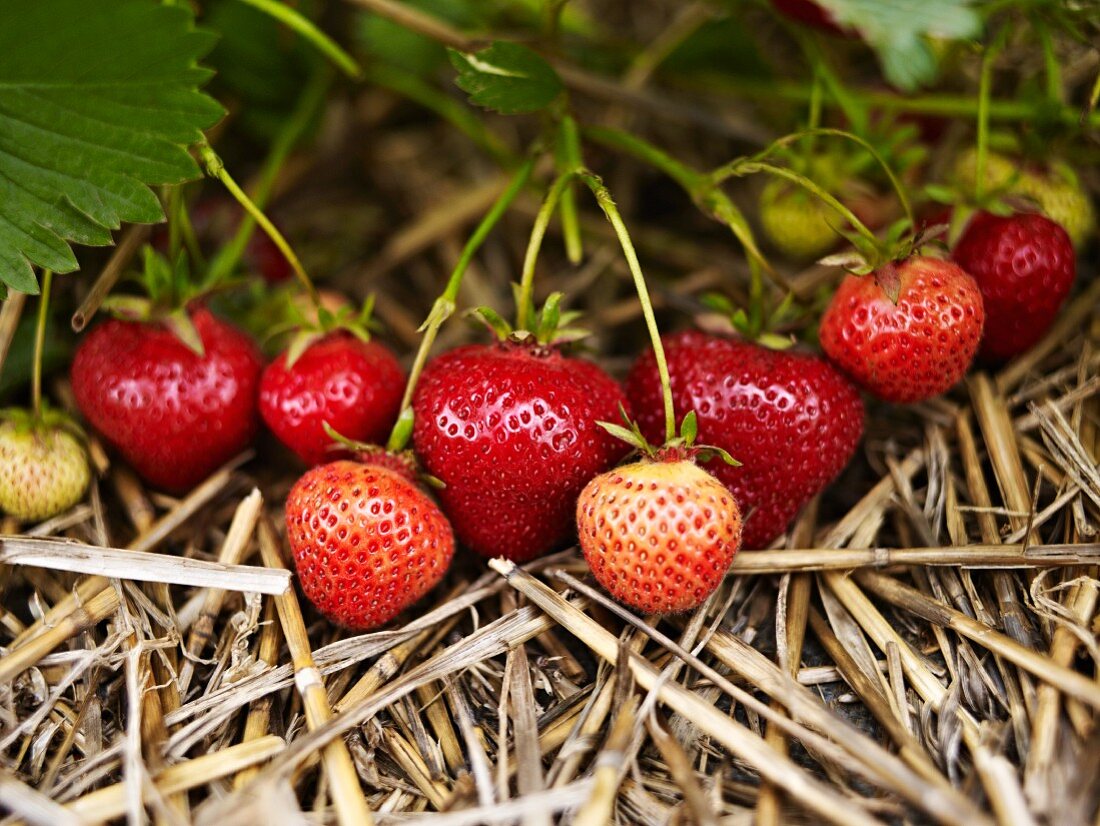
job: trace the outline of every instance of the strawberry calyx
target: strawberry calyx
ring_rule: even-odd
[[[644,436],[637,421],[631,420],[624,408],[620,405],[620,413],[626,426],[602,421],[595,422],[597,425],[634,448],[636,452],[655,462],[670,462],[683,461],[706,462],[717,457],[730,466],[738,466],[742,464],[721,448],[713,445],[695,444],[698,433],[698,423],[695,411],[690,411],[681,422],[679,434],[659,446],[652,445]]]
[[[710,292],[700,296],[699,301],[709,312],[697,319],[698,326],[706,328],[716,327],[718,332],[730,332],[729,327],[745,340],[752,341],[769,349],[781,351],[791,348],[797,340],[793,334],[786,331],[812,316],[811,310],[798,304],[793,292],[788,292],[778,304],[771,306],[761,298],[757,300],[750,299],[749,309],[735,305],[725,294]]]
[[[326,421],[321,424],[333,442],[329,449],[335,451],[350,451],[355,461],[384,468],[397,474],[413,484],[423,484],[430,488],[441,489],[446,486],[441,480],[424,472],[412,449],[403,449],[395,450],[380,446],[351,439],[339,433]]]
[[[67,413],[52,407],[42,400],[40,411],[13,407],[0,410],[0,422],[11,425],[17,434],[42,434],[57,430],[65,430],[82,442],[86,442],[86,434],[74,418]]]
[[[239,286],[243,281],[227,278],[216,283],[194,281],[186,251],[180,250],[173,262],[149,244],[143,248],[142,270],[135,278],[146,295],[110,295],[103,301],[102,308],[113,316],[126,321],[163,324],[186,346],[201,358],[205,353],[201,338],[191,318],[190,309],[215,293]]]
[[[375,295],[369,294],[358,311],[348,304],[332,308],[320,301],[311,310],[311,318],[298,302],[290,302],[285,311],[290,320],[272,329],[268,336],[268,340],[287,334],[292,334],[286,349],[286,367],[290,369],[312,344],[335,332],[346,332],[365,343],[370,342],[372,332],[379,332],[380,326],[373,318]]]
[[[555,292],[548,296],[542,308],[538,310],[532,305],[524,316],[534,321],[528,327],[514,327],[502,316],[490,307],[482,306],[469,311],[468,315],[486,326],[500,342],[510,342],[520,344],[532,342],[545,347],[561,346],[584,338],[590,335],[589,331],[572,325],[583,315],[578,311],[563,311],[561,306],[565,293]],[[520,284],[513,284],[517,302],[522,301]]]

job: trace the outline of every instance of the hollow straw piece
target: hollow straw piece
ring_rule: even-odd
[[[267,600],[262,615],[263,626],[261,630],[256,653],[257,662],[269,667],[277,666],[281,633],[274,600]],[[241,745],[261,739],[265,736],[270,724],[273,698],[269,693],[250,704],[241,738]],[[234,788],[241,788],[250,781],[257,771],[256,766],[249,766],[238,772],[233,781]]]
[[[12,291],[5,300],[0,303],[0,372],[2,372],[13,338],[18,327],[21,314],[26,301],[26,294]]]
[[[159,519],[149,531],[137,537],[128,547],[128,551],[151,551],[213,499],[228,485],[235,470],[252,456],[252,451],[246,451],[229,461],[197,487],[174,508]],[[11,647],[12,653],[47,627],[57,625],[66,616],[76,610],[81,603],[86,602],[109,586],[109,580],[102,576],[91,576],[77,583],[75,595],[71,594],[56,604],[14,640]]]
[[[144,224],[132,224],[123,233],[119,244],[96,279],[71,319],[71,326],[74,332],[82,332],[94,316],[133,257],[151,233],[151,226]]]
[[[229,775],[267,760],[285,748],[286,744],[281,737],[269,735],[259,739],[229,747],[164,769],[153,779],[157,790],[162,795],[178,794]],[[99,823],[120,817],[125,813],[126,805],[124,784],[119,783],[100,789],[66,804],[66,808],[78,815],[84,823]]]
[[[641,688],[656,691],[659,700],[691,720],[700,728],[758,771],[762,777],[785,788],[793,799],[828,821],[839,824],[870,824],[879,822],[807,774],[788,759],[778,754],[759,737],[675,682],[658,686],[658,672],[651,664],[632,659],[627,665]],[[507,578],[511,584],[601,657],[611,663],[618,663],[618,643],[611,634],[547,587],[506,560],[494,559],[488,564]]]
[[[290,573],[285,571],[274,571],[260,567],[214,562],[162,554],[101,547],[64,539],[31,538],[20,536],[0,536],[0,563],[26,566],[93,575],[93,578],[114,579],[216,589],[223,593],[228,590],[276,595],[285,593],[290,588]]]
[[[314,663],[312,652],[298,600],[293,590],[280,596],[274,597],[281,625],[293,662],[295,674],[295,683],[305,708],[307,727],[312,731],[330,721],[333,715],[321,676]],[[343,826],[362,826],[373,823],[373,818],[365,800],[356,770],[343,739],[338,738],[325,745],[322,751],[322,762],[330,788],[338,822]],[[274,529],[265,516],[258,522],[258,535],[262,558],[267,566],[274,569],[284,569],[282,556]]]
[[[977,643],[1065,693],[1095,708],[1100,710],[1100,684],[1074,670],[1058,665],[1048,657],[1025,647],[1009,637],[970,617],[933,599],[893,578],[874,572],[864,572],[857,575],[861,584],[884,601],[908,611],[928,621],[951,630]]]

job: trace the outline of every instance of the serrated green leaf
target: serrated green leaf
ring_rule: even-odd
[[[79,0],[5,0],[0,31],[0,280],[21,291],[34,291],[31,263],[66,273],[78,268],[69,242],[97,245],[110,244],[110,231],[124,222],[156,222],[164,216],[150,185],[176,183],[197,177],[200,171],[186,149],[223,115],[222,107],[198,89],[211,74],[195,64],[214,45],[211,34],[194,29],[192,14],[185,5],[167,6],[147,0],[110,0],[92,4]]]
[[[475,53],[466,53],[451,49],[449,53],[451,62],[458,73],[456,84],[468,94],[472,103],[505,114],[517,114],[537,111],[549,105],[562,91],[562,81],[552,67],[538,54],[523,45],[498,40],[488,47]]]
[[[878,54],[886,79],[903,90],[911,90],[935,78],[937,63],[928,37],[955,39],[973,37],[981,31],[981,21],[970,0],[905,0],[817,0],[818,4],[829,11],[838,25],[857,31]]]

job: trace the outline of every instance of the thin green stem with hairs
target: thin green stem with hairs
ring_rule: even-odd
[[[563,193],[576,174],[572,169],[563,173],[556,178],[548,191],[538,212],[532,228],[524,260],[516,309],[516,330],[528,330],[533,322],[530,316],[532,301],[534,276],[537,260],[546,231]]]
[[[527,184],[533,171],[536,159],[532,155],[522,165],[466,243],[442,293],[436,300],[420,330],[422,335],[406,385],[398,417],[387,443],[387,450],[397,452],[405,448],[411,435],[413,422],[412,403],[416,387],[442,324],[453,314],[463,278],[473,258],[489,234]]]
[[[676,435],[676,420],[667,361],[648,290],[632,240],[610,193],[600,178],[591,172],[583,171],[577,175],[589,188],[612,227],[621,246],[632,276],[653,348],[661,384],[665,426],[665,441],[671,441]]]
[[[203,164],[208,174],[221,182],[230,193],[271,239],[290,264],[296,277],[309,296],[314,307],[320,309],[320,300],[316,287],[305,271],[298,257],[282,234],[232,177],[222,161],[208,144],[201,144],[198,149]]]
[[[267,14],[300,35],[346,74],[355,80],[362,76],[362,70],[358,63],[341,47],[311,21],[294,8],[277,0],[239,0]]]

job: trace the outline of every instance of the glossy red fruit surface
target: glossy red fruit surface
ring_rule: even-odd
[[[344,459],[310,469],[297,481],[286,501],[286,527],[299,581],[307,598],[331,621],[355,631],[367,630],[387,623],[430,591],[445,574],[453,555],[454,541],[450,525],[434,502],[415,483],[387,469]]]
[[[98,325],[79,343],[71,369],[72,386],[78,407],[87,421],[152,485],[174,493],[188,490],[248,445],[258,427],[257,396],[262,361],[258,348],[244,333],[201,308],[190,314],[204,346],[204,355],[197,355],[163,324],[110,320]]]
[[[377,444],[384,443],[397,417],[404,388],[405,375],[392,351],[375,341],[365,342],[345,331],[337,331],[311,344],[288,369],[285,351],[264,370],[260,386],[260,411],[269,429],[307,464],[317,464],[339,457],[330,448],[335,444],[324,428],[325,421],[339,434],[351,440]]]
[[[864,412],[858,389],[823,358],[803,353],[771,350],[750,342],[687,331],[663,338],[676,411],[696,411],[699,443],[721,447],[743,464],[734,467],[716,458],[703,466],[729,488],[742,510],[744,547],[764,548],[784,532],[800,509],[840,473],[852,456],[862,436]],[[626,388],[632,409],[647,439],[656,444],[664,438],[660,379],[651,348],[638,357],[627,378]]]
[[[427,472],[446,484],[438,495],[460,541],[484,557],[502,556],[522,562],[565,544],[573,535],[575,498],[592,477],[610,467],[630,449],[597,425],[598,420],[618,422],[625,398],[619,385],[591,361],[564,357],[558,350],[533,344],[509,342],[462,347],[438,357],[426,368],[416,392],[414,444]]]
[[[581,547],[595,578],[616,599],[644,614],[682,612],[696,608],[717,588],[730,567],[741,540],[741,521],[737,503],[724,485],[690,460],[672,458],[665,460],[644,459],[597,476],[585,487],[576,504],[577,530]]]
[[[1022,213],[1001,217],[982,211],[972,217],[953,251],[954,260],[975,279],[981,292],[986,314],[985,331],[980,350],[982,357],[995,361],[1005,361],[1028,350],[1045,335],[1071,291],[1076,273],[1076,259],[1073,244],[1067,232],[1054,221],[1036,213]]]
[[[819,337],[825,353],[864,389],[887,402],[909,403],[931,398],[948,390],[962,378],[972,361],[980,343],[985,318],[981,294],[974,279],[955,264],[932,258],[916,256],[892,265],[893,273],[882,271],[861,277],[847,275],[823,315]],[[878,281],[890,277],[900,285],[896,305]]]

